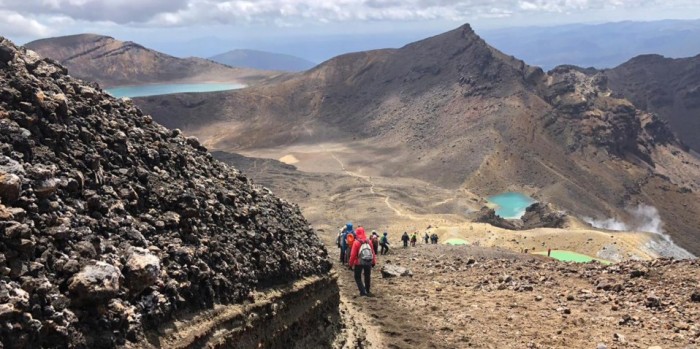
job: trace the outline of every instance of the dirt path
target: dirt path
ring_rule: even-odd
[[[431,339],[431,329],[417,317],[407,315],[403,305],[395,303],[393,298],[386,292],[385,282],[391,282],[381,278],[380,268],[379,264],[373,269],[372,280],[372,287],[373,297],[361,297],[355,283],[352,270],[336,266],[339,276],[338,280],[341,294],[341,301],[347,309],[350,316],[361,321],[354,321],[361,324],[366,332],[367,348],[409,349],[414,348],[449,348],[434,343]]]
[[[372,180],[371,176],[367,176],[351,171],[346,168],[344,163],[331,151],[326,150],[322,145],[322,149],[323,149],[340,165],[343,172],[351,176],[362,179],[366,181],[371,185],[369,189],[371,194],[384,197],[384,202],[387,207],[393,211],[399,216],[413,220],[419,220],[420,218],[409,213],[407,213],[396,207],[390,202],[390,197],[385,194],[375,192],[375,184]]]

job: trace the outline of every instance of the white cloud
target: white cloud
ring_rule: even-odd
[[[217,24],[261,24],[279,27],[300,26],[311,23],[376,22],[383,21],[392,22],[431,21],[472,22],[482,19],[507,18],[517,16],[545,15],[555,13],[581,13],[598,10],[622,10],[634,8],[667,8],[672,7],[699,8],[697,0],[477,0],[117,0],[0,0],[0,11],[14,15],[13,19],[33,23],[26,30],[45,31],[47,27],[61,27],[68,20],[84,23],[111,23],[134,26],[183,26]],[[47,22],[52,18],[54,23]]]
[[[0,22],[0,35],[4,35],[22,37],[38,37],[50,35],[51,31],[49,27],[41,23],[34,19],[29,18],[19,13],[1,9],[0,7],[0,18],[3,18]]]

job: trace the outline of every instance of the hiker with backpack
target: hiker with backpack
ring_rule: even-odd
[[[417,232],[414,232],[411,237],[410,242],[411,242],[411,246],[414,247],[416,246],[417,238]]]
[[[386,255],[388,252],[389,248],[388,233],[384,231],[383,235],[380,240],[381,250],[381,255]]]
[[[375,253],[379,250],[379,237],[376,231],[374,230],[373,230],[371,235],[370,240],[373,246]]]
[[[356,238],[351,249],[349,265],[352,270],[354,270],[354,277],[358,287],[361,296],[370,296],[370,286],[371,270],[376,264],[376,254],[370,241],[366,236],[364,228],[360,226],[356,231]],[[362,276],[364,272],[364,283]]]
[[[408,243],[410,239],[408,233],[406,232],[404,232],[401,238],[401,239],[403,243],[403,247],[406,248],[408,247]]]
[[[340,242],[341,248],[340,257],[341,263],[347,263],[349,257],[349,253],[348,249],[352,247],[352,244],[348,245],[348,240],[347,235],[354,235],[353,226],[351,222],[348,222],[342,232],[340,238]]]
[[[350,250],[352,247],[354,243],[356,236],[356,232],[354,231],[350,231],[345,234],[345,241],[347,248],[345,255],[345,259],[344,263],[348,263],[350,256]]]
[[[425,232],[424,239],[424,243],[427,244],[429,243],[429,237],[428,232]]]

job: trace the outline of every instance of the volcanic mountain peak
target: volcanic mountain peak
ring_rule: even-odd
[[[304,74],[301,78],[321,78],[333,87],[342,86],[362,86],[363,90],[376,88],[380,94],[393,89],[402,89],[406,93],[419,94],[436,87],[457,85],[478,87],[485,92],[490,85],[516,77],[521,80],[539,69],[526,66],[523,62],[503,54],[486,43],[466,24],[457,29],[412,43],[398,49],[385,49],[345,54],[331,59]]]
[[[104,86],[133,85],[148,83],[179,82],[206,82],[213,81],[250,83],[279,74],[250,69],[234,68],[200,58],[177,58],[145,47],[130,41],[120,41],[108,36],[92,34],[80,34],[68,36],[44,39],[28,43],[24,46],[46,57],[51,58],[65,65],[74,76],[99,83]]]

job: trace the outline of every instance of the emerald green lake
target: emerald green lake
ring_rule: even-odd
[[[108,93],[117,98],[127,97],[131,98],[136,97],[141,97],[179,93],[195,93],[221,91],[237,89],[245,87],[244,85],[231,83],[201,83],[197,84],[156,84],[129,86],[123,86],[105,89]]]
[[[550,257],[558,260],[567,262],[586,263],[593,261],[597,261],[604,264],[611,264],[611,262],[570,251],[560,250],[552,250]],[[535,253],[535,254],[542,255],[546,256],[548,252],[544,251]]]
[[[520,219],[525,212],[525,209],[537,201],[522,193],[512,192],[507,192],[489,197],[488,196],[488,201],[496,205],[497,206],[495,210],[497,215],[505,219]]]

